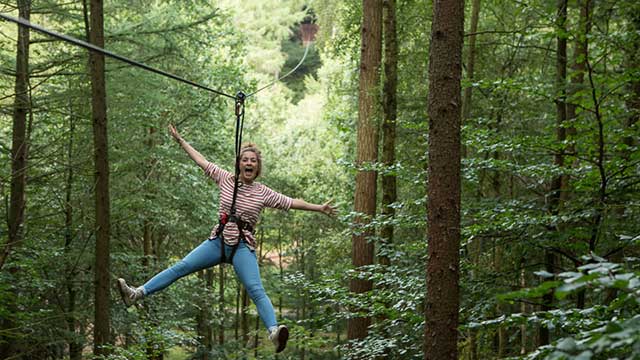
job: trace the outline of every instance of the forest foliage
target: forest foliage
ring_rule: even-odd
[[[462,161],[459,359],[634,359],[640,356],[640,132],[640,3],[632,0],[568,0],[566,22],[559,21],[557,3],[543,0],[508,2],[488,0],[466,2],[462,87],[473,93],[462,126]],[[257,94],[246,102],[244,138],[261,146],[264,159],[262,182],[285,195],[320,204],[332,197],[341,214],[335,219],[312,213],[265,211],[257,229],[262,278],[279,318],[292,330],[289,346],[277,359],[423,359],[427,219],[428,67],[432,1],[396,0],[398,63],[396,163],[362,165],[398,180],[394,216],[379,211],[364,228],[356,225],[354,212],[355,162],[362,7],[361,1],[236,1],[140,1],[105,1],[105,49],[231,94],[241,90],[250,93],[293,68],[303,53],[298,24],[313,19],[321,28],[302,68],[291,78]],[[0,352],[10,343],[18,352],[14,358],[91,358],[94,314],[94,174],[88,51],[31,31],[26,206],[21,243],[15,246],[0,271]],[[106,61],[111,209],[110,279],[126,276],[136,286],[180,259],[207,237],[216,220],[217,189],[169,137],[166,124],[176,124],[184,138],[210,160],[233,170],[234,118],[232,101],[110,59]],[[115,288],[111,291],[111,359],[276,358],[256,314],[228,265],[180,280],[166,290],[144,300],[144,307],[125,309]],[[0,247],[8,242],[17,26],[0,20]],[[80,39],[87,39],[82,2],[31,1],[31,21]],[[372,229],[376,258],[389,257],[390,266],[376,262],[358,270],[351,266],[351,236]],[[374,319],[365,339],[346,339],[348,319],[364,316]],[[558,39],[567,40],[567,77],[558,81]],[[349,293],[349,281],[355,277],[373,281],[373,291],[362,294]],[[394,226],[393,243],[386,243],[379,233],[382,225]],[[0,12],[17,16],[16,3],[2,0]],[[479,6],[478,30],[469,31],[473,4]],[[566,107],[567,120],[558,123],[558,104]],[[473,77],[469,76],[469,53],[474,51]]]

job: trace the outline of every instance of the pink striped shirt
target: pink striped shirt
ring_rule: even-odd
[[[261,210],[266,207],[280,209],[288,211],[292,204],[293,200],[289,197],[274,191],[268,187],[258,182],[254,182],[250,184],[244,184],[240,183],[238,190],[236,201],[236,213],[241,219],[249,224],[254,229],[259,219]],[[209,162],[205,168],[205,174],[214,180],[220,189],[220,199],[218,211],[219,218],[224,213],[229,214],[231,207],[233,197],[234,183],[234,175],[212,163]],[[238,244],[239,230],[236,223],[230,222],[225,225],[223,232],[223,236],[226,243],[230,245]],[[250,248],[255,249],[256,244],[254,234],[246,230],[243,230],[244,236]],[[215,237],[219,225],[217,224],[213,229],[211,233],[211,238]]]

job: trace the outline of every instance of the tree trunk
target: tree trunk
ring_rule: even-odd
[[[255,323],[255,334],[253,346],[254,350],[254,357],[258,359],[258,352],[259,336],[259,328],[261,320],[259,316],[256,316]],[[258,258],[257,256],[258,265],[261,266],[262,264],[262,255],[264,235],[263,231],[260,231],[260,234],[258,244]]]
[[[624,119],[623,128],[627,134],[623,137],[622,141],[626,146],[622,152],[622,156],[625,161],[624,166],[628,169],[632,169],[633,161],[631,157],[633,147],[637,145],[637,141],[633,135],[637,133],[636,125],[640,117],[640,79],[637,77],[630,77],[627,87],[628,96],[625,103],[630,115]],[[627,20],[627,33],[632,34],[629,44],[625,50],[625,71],[631,73],[640,68],[640,6],[636,5],[634,9],[629,9],[626,13],[629,17]],[[622,221],[634,221],[634,219],[629,218],[627,214],[628,202],[622,199],[623,204],[615,208],[615,212],[618,218]],[[622,263],[624,260],[624,247],[622,247],[610,253],[608,260],[615,263]],[[607,288],[605,295],[604,303],[609,304],[617,298],[619,291],[615,288]]]
[[[96,224],[95,265],[95,313],[94,336],[94,352],[96,356],[109,354],[104,346],[111,343],[110,334],[110,268],[109,264],[110,252],[110,212],[109,177],[106,95],[105,80],[105,61],[103,55],[95,52],[90,52],[91,87],[92,93],[92,112],[94,143],[95,181],[95,220]],[[102,48],[104,47],[103,11],[103,4],[101,0],[90,0],[90,43]]]
[[[359,82],[359,104],[357,134],[357,154],[356,165],[359,169],[356,177],[354,209],[359,215],[355,220],[359,232],[352,234],[352,263],[355,268],[372,264],[374,259],[374,245],[369,240],[374,233],[371,228],[366,227],[375,215],[376,205],[376,171],[362,168],[373,165],[377,160],[378,139],[377,120],[378,115],[377,94],[380,78],[382,27],[382,0],[363,0],[363,18],[361,36],[361,56]],[[367,336],[368,327],[371,323],[370,317],[357,317],[349,320],[348,327],[348,339],[360,339]],[[356,293],[364,293],[372,290],[372,282],[367,280],[353,279],[350,282],[350,291]]]
[[[525,355],[527,352],[527,325],[523,323],[520,327],[520,355]],[[526,262],[523,256],[520,262],[521,269],[520,270],[520,289],[525,290],[527,285],[526,282],[526,275],[525,268]],[[523,300],[520,304],[520,311],[523,315],[527,313],[527,304]]]
[[[242,287],[239,281],[240,280],[237,280],[235,306],[235,324],[234,337],[236,341],[239,341],[240,337],[239,338],[240,328],[240,323],[241,301],[240,303]]]
[[[281,234],[281,228],[278,228],[278,260],[279,274],[280,284],[284,284],[284,271],[282,259],[282,254],[283,254]],[[282,292],[280,292],[279,296],[278,305],[278,309],[279,315],[282,319],[283,315],[283,299]]]
[[[574,62],[572,69],[574,73],[571,77],[570,86],[567,92],[568,96],[572,96],[583,88],[584,84],[584,75],[586,71],[586,60],[588,56],[588,41],[587,37],[590,30],[590,12],[591,0],[579,0],[578,4],[580,11],[580,17],[578,23],[578,29],[576,33],[576,38],[574,54]],[[566,135],[570,141],[567,150],[569,154],[575,153],[574,139],[576,135],[576,130],[575,123],[577,116],[576,111],[577,107],[575,104],[579,99],[572,99],[572,101],[567,102],[566,106],[568,126]],[[577,294],[576,304],[577,308],[585,308],[586,294],[585,289],[580,289]],[[569,177],[567,175],[564,184],[565,190],[562,194],[567,194],[561,198],[564,199],[568,198]]]
[[[576,33],[576,38],[574,52],[574,62],[572,67],[573,73],[570,80],[570,86],[568,92],[568,96],[573,96],[584,88],[584,78],[586,70],[586,59],[588,55],[588,41],[587,37],[590,31],[590,4],[592,0],[578,0],[578,5],[580,8],[580,19],[578,23],[579,28]],[[567,128],[567,136],[572,140],[576,133],[575,122],[577,118],[576,112],[578,99],[574,98],[566,104],[568,125]],[[575,153],[575,147],[570,141],[567,153]]]
[[[219,308],[218,314],[219,318],[219,324],[218,345],[224,345],[225,318],[224,293],[224,264],[219,264],[219,292],[218,296]]]
[[[26,177],[28,153],[29,134],[27,130],[27,116],[31,110],[29,82],[29,43],[30,33],[27,27],[18,26],[18,35],[16,53],[15,97],[14,101],[11,158],[11,188],[7,227],[8,231],[7,240],[0,252],[0,271],[5,264],[13,249],[21,244],[23,237],[22,233],[26,200]],[[0,320],[0,358],[8,358],[20,352],[20,346],[13,336],[18,325],[14,320],[13,316],[3,316]],[[30,1],[26,0],[17,0],[19,16],[28,20],[31,12]],[[8,314],[15,314],[18,310],[15,304],[10,304],[7,309]],[[20,296],[14,287],[9,287],[9,291],[16,297]],[[16,273],[18,268],[11,268],[10,273]],[[19,334],[18,339],[25,335]]]
[[[631,46],[627,48],[625,56],[625,66],[628,72],[640,68],[640,15],[637,9],[640,7],[636,5],[636,9],[629,12],[631,18],[629,21],[629,29],[628,33],[635,34],[632,39]],[[625,130],[630,131],[634,128],[640,119],[640,78],[633,76],[628,85],[628,91],[631,95],[626,102],[626,104],[631,114],[625,121]],[[634,136],[629,135],[624,137],[623,141],[629,148],[636,145]],[[587,12],[587,18],[589,16]]]
[[[395,208],[391,206],[397,199],[396,174],[387,172],[395,163],[396,122],[397,118],[397,85],[398,77],[397,73],[398,49],[396,31],[395,0],[384,0],[384,44],[385,54],[384,65],[383,108],[383,117],[382,130],[383,134],[382,155],[382,162],[387,170],[382,177],[382,202],[381,211],[387,221],[391,221],[395,215]],[[393,243],[394,229],[393,224],[386,224],[381,227],[381,235],[383,250],[379,260],[382,265],[390,265],[390,260],[386,254],[389,246]]]
[[[206,295],[201,302],[201,308],[198,313],[197,318],[197,333],[200,340],[200,347],[199,351],[200,355],[199,359],[204,360],[210,360],[209,353],[212,349],[213,343],[213,330],[211,324],[211,303],[209,295],[209,292],[213,287],[214,274],[212,269],[206,269],[206,270],[199,272],[199,276],[203,282],[205,286],[204,285]]]
[[[508,339],[506,332],[505,325],[499,323],[497,331],[497,358],[500,359],[504,357],[506,352],[507,345]],[[502,264],[504,256],[503,252],[503,248],[501,244],[498,244],[500,240],[496,240],[495,248],[494,261],[494,270],[496,274],[502,274],[503,272]],[[496,308],[497,318],[507,313],[503,303],[497,302]]]
[[[75,128],[73,108],[70,101],[69,106],[69,140],[67,146],[67,169],[65,189],[65,207],[64,211],[65,225],[65,240],[64,251],[66,259],[70,259],[71,255],[73,238],[74,238],[72,197],[74,174],[74,169],[72,165]],[[68,344],[70,360],[80,360],[82,356],[82,344],[80,341],[81,335],[76,330],[79,326],[76,316],[76,304],[77,290],[74,284],[76,277],[77,271],[69,260],[66,265],[66,274],[65,285],[67,292],[67,301],[66,312],[67,330],[70,334],[74,334],[74,338],[70,339]]]
[[[28,151],[27,117],[31,109],[30,105],[29,74],[29,50],[30,32],[28,27],[18,26],[18,34],[16,54],[16,64],[15,95],[13,113],[12,144],[11,153],[11,190],[8,217],[8,238],[0,255],[0,271],[3,267],[12,250],[22,242],[23,236],[22,232],[26,202],[26,179]],[[19,17],[29,20],[31,9],[29,0],[18,0]]]
[[[567,61],[567,30],[566,26],[567,14],[567,0],[557,0],[557,6],[556,29],[557,34],[556,53],[556,97],[555,101],[556,107],[556,141],[559,144],[563,144],[566,139],[566,133],[565,124],[567,120],[566,93]],[[566,175],[562,174],[553,179],[551,186],[549,200],[550,213],[557,216],[562,210],[566,187]],[[549,272],[554,274],[557,260],[556,256],[551,250],[545,250],[545,268]],[[548,328],[541,326],[539,330],[539,345],[544,345],[549,344],[551,340]],[[548,311],[552,309],[554,297],[553,291],[549,291],[543,298],[542,311]],[[566,149],[562,146],[554,155],[554,165],[560,168],[564,168],[564,156]],[[562,231],[562,227],[558,227],[555,231]]]
[[[428,257],[426,278],[427,286],[425,317],[424,358],[442,360],[458,358],[457,344],[458,332],[459,292],[460,199],[461,185],[460,165],[461,65],[464,24],[464,2],[435,0],[434,5],[434,17],[432,25],[429,64],[429,88],[428,103],[429,125],[428,203]]]
[[[241,303],[242,303],[241,314],[241,324],[242,342],[243,346],[247,346],[249,339],[249,328],[248,321],[249,299],[247,290],[243,286],[242,290]]]

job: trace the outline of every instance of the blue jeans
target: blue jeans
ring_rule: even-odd
[[[220,264],[221,260],[221,253],[220,246],[222,242],[220,238],[206,240],[191,252],[179,262],[156,275],[143,285],[145,295],[150,295],[165,288],[180,278],[195,272]],[[255,252],[248,248],[245,242],[241,241],[233,258],[233,267],[238,277],[256,306],[259,315],[267,329],[277,325],[274,308],[262,285],[256,256]],[[225,244],[225,255],[227,262],[231,254],[232,247]]]

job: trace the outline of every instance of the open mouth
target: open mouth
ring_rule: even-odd
[[[254,171],[254,169],[252,168],[246,168],[244,169],[245,173],[245,174],[250,175],[252,175]]]

